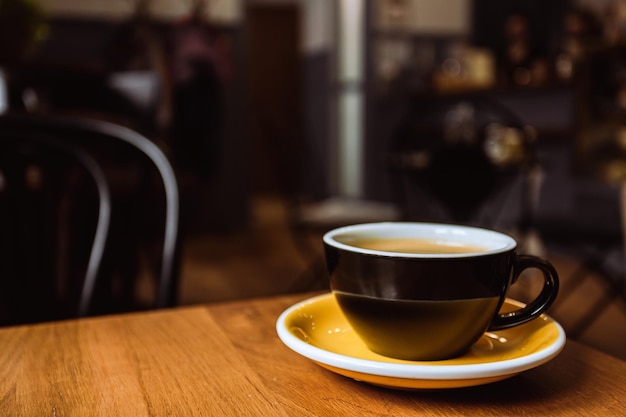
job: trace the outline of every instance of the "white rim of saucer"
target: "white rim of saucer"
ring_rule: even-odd
[[[506,252],[516,248],[517,242],[510,236],[497,231],[476,227],[459,225],[417,222],[381,222],[377,223],[366,223],[341,227],[327,232],[323,237],[323,241],[330,246],[350,252],[381,256],[403,258],[459,258],[485,256]],[[458,241],[462,243],[482,245],[486,248],[483,252],[428,254],[390,252],[360,248],[337,240],[338,237],[348,239],[357,235],[361,238],[432,238],[450,241]],[[380,234],[384,230],[384,237]]]
[[[554,342],[540,351],[520,358],[476,364],[446,365],[443,360],[431,363],[408,363],[404,364],[362,359],[328,351],[310,344],[296,337],[286,328],[285,319],[295,310],[329,296],[329,294],[323,294],[299,302],[285,310],[278,318],[276,328],[279,337],[284,344],[295,352],[316,362],[342,369],[372,375],[406,379],[441,380],[453,380],[486,378],[519,373],[536,367],[549,361],[558,355],[565,345],[566,339],[565,332],[558,322],[549,317],[552,323],[557,327],[558,336]]]

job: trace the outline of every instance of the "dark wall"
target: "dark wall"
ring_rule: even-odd
[[[333,94],[333,86],[330,69],[331,63],[331,57],[329,52],[318,52],[304,55],[302,63],[303,83],[303,100],[305,154],[302,185],[309,197],[316,199],[328,197],[332,191],[330,187],[331,183],[330,174],[332,160],[328,157],[333,154],[330,146],[332,138],[328,137],[331,133],[331,113],[330,104]]]

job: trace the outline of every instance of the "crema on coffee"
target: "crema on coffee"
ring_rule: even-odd
[[[424,254],[445,254],[450,253],[454,254],[482,252],[488,249],[475,245],[457,241],[446,240],[408,238],[367,238],[365,239],[357,239],[345,243],[358,248],[389,252]]]

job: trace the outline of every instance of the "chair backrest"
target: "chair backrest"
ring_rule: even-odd
[[[49,286],[29,289],[35,294],[45,287],[50,299],[59,298],[70,305],[55,314],[25,319],[33,321],[128,310],[140,308],[133,299],[141,264],[140,246],[149,240],[148,248],[143,247],[145,257],[151,258],[156,254],[156,279],[151,292],[152,300],[144,303],[141,308],[159,308],[176,304],[178,280],[179,200],[177,181],[167,157],[152,141],[127,128],[107,122],[74,118],[56,118],[28,115],[6,115],[0,117],[0,171],[3,175],[0,190],[0,208],[4,211],[3,250],[5,256],[19,248],[23,249],[36,242],[49,257],[41,266],[49,265],[48,270],[28,268],[34,282],[53,282]],[[24,257],[14,257],[0,262],[13,267],[4,269],[0,278],[4,289],[7,282],[28,282],[23,266],[14,262],[36,262],[31,252]],[[88,252],[86,265],[82,273],[73,274],[74,267],[82,262],[71,257],[81,252]],[[11,224],[30,224],[25,217],[36,211],[39,219],[30,223],[42,225],[28,228],[29,234]],[[87,183],[95,185],[95,191],[86,190]],[[20,246],[12,243],[27,238]],[[67,297],[67,285],[74,288]],[[144,221],[149,222],[145,227],[138,224]],[[57,296],[65,290],[65,298]],[[140,234],[150,232],[148,238]],[[97,215],[89,214],[94,208]]]
[[[475,96],[466,98],[456,97],[441,97],[419,103],[412,107],[401,126],[397,129],[391,141],[388,157],[389,167],[392,173],[392,190],[407,220],[453,222],[505,229],[509,227],[524,228],[519,223],[529,223],[531,205],[530,174],[535,163],[533,141],[529,129],[507,108],[485,97]],[[519,212],[512,220],[510,211],[510,204],[515,204]],[[513,196],[510,191],[514,188],[518,189],[520,196]]]
[[[5,73],[0,68],[0,114],[4,113],[8,110],[9,106],[9,100],[8,85]]]

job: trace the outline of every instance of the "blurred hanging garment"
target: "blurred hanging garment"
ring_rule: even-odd
[[[221,131],[223,119],[222,93],[224,83],[229,73],[229,63],[220,49],[217,37],[209,23],[195,14],[173,25],[171,33],[171,71],[173,95],[172,126],[171,144],[177,166],[181,170],[206,177],[215,173],[219,164],[221,149]]]
[[[130,19],[119,24],[105,51],[107,66],[107,78],[106,87],[127,103],[125,111],[133,111],[135,124],[143,133],[155,138],[169,127],[171,116],[171,104],[170,91],[168,83],[169,72],[164,42],[156,24],[144,8],[145,2],[139,1],[134,14]]]

